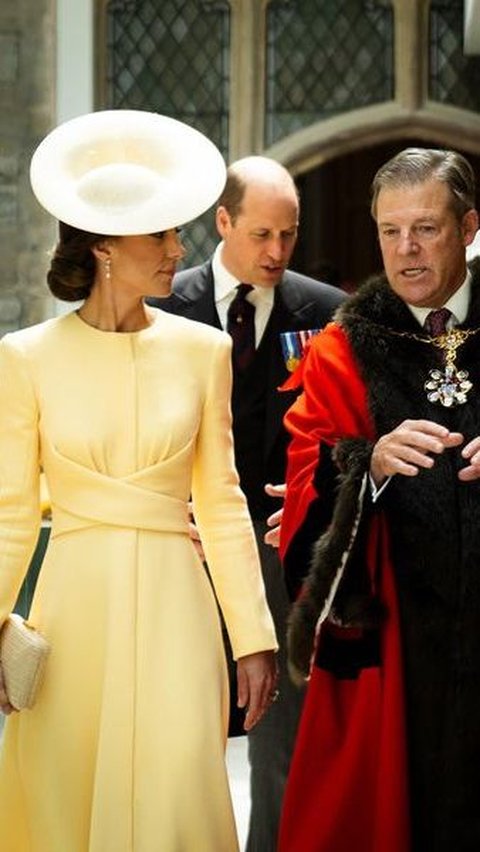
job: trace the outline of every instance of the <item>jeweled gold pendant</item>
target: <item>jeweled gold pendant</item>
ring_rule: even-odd
[[[448,408],[466,403],[468,393],[472,387],[472,383],[468,378],[468,372],[463,370],[457,371],[456,367],[452,364],[447,364],[443,370],[437,369],[433,369],[429,371],[430,378],[425,382],[424,387],[427,392],[427,397],[430,402],[434,403],[438,403]]]

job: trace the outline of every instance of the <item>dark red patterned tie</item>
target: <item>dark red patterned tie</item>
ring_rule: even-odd
[[[237,294],[231,303],[227,313],[227,330],[233,338],[233,358],[238,369],[243,370],[251,363],[255,354],[255,326],[254,322],[255,308],[246,298],[247,294],[254,288],[250,285],[240,284],[237,288]]]
[[[447,323],[451,316],[451,311],[445,307],[440,309],[430,311],[425,320],[424,327],[428,335],[432,337],[437,337],[447,332]]]

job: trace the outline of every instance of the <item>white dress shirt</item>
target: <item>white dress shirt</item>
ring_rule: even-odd
[[[214,283],[214,293],[215,305],[222,328],[226,330],[228,309],[236,294],[236,288],[241,283],[250,283],[240,281],[227,270],[222,261],[223,241],[216,247],[212,260],[212,268]],[[252,285],[254,289],[247,294],[246,299],[255,306],[255,344],[258,348],[269,319],[274,304],[274,287],[259,287]]]
[[[464,281],[461,285],[444,305],[440,306],[449,309],[452,315],[447,323],[447,328],[451,328],[464,322],[467,316],[471,290],[471,281],[472,277],[470,271],[468,271]],[[416,307],[406,303],[412,314],[423,328],[427,316],[431,312],[432,308],[426,307]]]

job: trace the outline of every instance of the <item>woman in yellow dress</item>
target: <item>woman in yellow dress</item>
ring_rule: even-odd
[[[52,503],[52,532],[32,604],[30,620],[52,644],[45,677],[33,709],[12,713],[0,675],[0,708],[8,714],[0,757],[0,847],[3,852],[235,852],[238,847],[224,759],[228,714],[228,686],[216,597],[222,610],[238,664],[239,700],[246,708],[246,729],[256,724],[274,697],[276,639],[265,599],[251,524],[234,466],[230,428],[230,339],[222,332],[146,306],[143,297],[168,295],[176,264],[184,253],[176,227],[208,208],[222,189],[225,168],[217,149],[200,134],[172,119],[136,111],[106,111],[76,118],[50,133],[32,160],[32,186],[42,205],[60,220],[60,237],[47,278],[53,294],[71,301],[85,299],[78,310],[6,336],[0,342],[0,626],[11,611],[35,545],[40,517],[39,474],[44,470]],[[211,574],[211,583],[188,535],[190,497]]]

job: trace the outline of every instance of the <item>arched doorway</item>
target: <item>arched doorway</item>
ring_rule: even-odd
[[[301,220],[299,237],[292,263],[292,268],[351,290],[370,275],[381,270],[382,264],[376,236],[375,224],[370,214],[370,185],[376,170],[399,151],[408,146],[440,147],[438,142],[406,137],[362,148],[332,159],[296,177],[301,201]],[[462,151],[473,166],[480,186],[480,156],[466,151]]]

